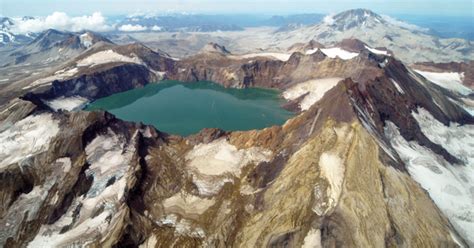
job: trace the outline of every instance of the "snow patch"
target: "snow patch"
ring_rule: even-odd
[[[79,96],[74,96],[70,97],[61,97],[53,99],[54,100],[46,101],[45,103],[54,110],[57,111],[61,109],[64,110],[70,111],[77,110],[83,107],[89,100],[86,98]]]
[[[326,55],[331,58],[335,58],[338,57],[341,59],[345,60],[349,60],[359,55],[359,53],[355,53],[347,51],[337,47],[335,47],[333,48],[321,49],[322,52]]]
[[[200,195],[205,196],[211,196],[217,194],[226,183],[233,183],[233,180],[231,178],[223,177],[216,178],[203,175],[199,175],[198,173],[194,174],[193,175],[193,182],[197,188]]]
[[[322,247],[321,242],[321,233],[320,229],[316,229],[312,228],[313,229],[310,229],[304,239],[303,244],[301,247],[302,248],[320,248]]]
[[[375,54],[383,55],[388,56],[390,56],[388,52],[389,51],[375,49],[367,46],[364,47],[367,49],[371,52]]]
[[[8,129],[0,133],[0,168],[7,166],[11,164],[20,162],[25,159],[43,152],[47,151],[50,145],[51,140],[59,133],[59,121],[53,119],[52,114],[41,114],[39,115],[29,116],[17,122]]]
[[[246,149],[238,149],[229,143],[225,138],[221,138],[210,143],[197,145],[190,151],[186,155],[186,159],[188,162],[188,166],[197,170],[200,174],[214,176],[222,175],[226,173],[230,173],[239,176],[241,171],[241,168],[250,163],[256,163],[265,161],[269,161],[272,155],[271,151],[262,148],[254,147]]]
[[[62,157],[64,158],[60,158],[56,160],[56,163],[60,163],[63,168],[63,172],[66,173],[68,173],[70,171],[71,167],[71,159],[68,157]]]
[[[266,53],[253,53],[241,55],[233,56],[228,56],[229,58],[240,59],[246,59],[260,57],[265,57],[279,60],[284,61],[288,61],[291,56],[291,54],[283,53],[276,53],[268,52]]]
[[[91,67],[103,64],[115,62],[123,62],[139,64],[143,64],[143,62],[137,57],[128,57],[118,53],[112,50],[107,50],[105,51],[101,51],[93,54],[77,62],[77,66],[81,67],[85,67],[87,66]]]
[[[397,126],[391,122],[387,121],[384,130],[385,134],[400,157],[407,167],[408,171],[412,178],[416,181],[425,189],[436,204],[448,218],[460,235],[466,239],[470,246],[474,245],[474,214],[474,166],[472,163],[465,166],[451,165],[440,156],[436,154],[429,149],[413,141],[409,142],[402,137]],[[460,145],[464,143],[459,141]]]
[[[405,94],[405,93],[398,83],[393,79],[390,78],[391,81],[399,92],[399,93],[404,94]]]
[[[464,77],[464,73],[450,72],[429,72],[425,71],[415,70],[416,72],[420,74],[428,80],[442,87],[455,92],[459,93],[463,95],[468,95],[474,92],[471,89],[463,85],[462,82]]]
[[[342,185],[344,177],[345,168],[342,159],[336,154],[326,152],[321,155],[319,162],[319,166],[321,171],[321,176],[327,179],[327,180],[330,185],[329,196],[329,200],[328,205],[334,207],[336,204],[342,191]]]
[[[89,33],[84,33],[79,36],[81,44],[85,47],[87,48],[93,45],[92,41],[93,39]]]
[[[315,53],[320,49],[317,48],[313,48],[315,49],[310,49],[305,52],[306,55],[310,55]]]
[[[342,80],[342,78],[327,78],[325,79],[319,79],[311,80],[297,84],[286,90],[283,94],[283,98],[290,100],[294,100],[300,97],[305,94],[307,94],[301,102],[299,107],[303,110],[308,110],[313,104],[320,100],[324,95],[324,94],[335,86],[336,86],[338,82]]]

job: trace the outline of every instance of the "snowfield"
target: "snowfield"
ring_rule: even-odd
[[[239,176],[243,167],[250,163],[257,163],[270,160],[272,156],[272,152],[262,148],[254,147],[246,149],[238,149],[229,143],[225,138],[221,138],[210,143],[197,145],[190,151],[186,155],[187,165],[193,170],[193,182],[199,190],[200,195],[210,196],[218,193],[225,183],[229,182],[233,182],[231,175]]]
[[[366,50],[367,49],[371,52],[375,54],[381,55],[390,56],[388,52],[387,51],[375,49],[368,46],[365,46]]]
[[[77,66],[82,67],[92,67],[103,64],[115,62],[123,62],[139,64],[143,64],[143,62],[137,57],[128,57],[111,50],[107,50],[105,51],[101,51],[93,54],[77,62]]]
[[[433,117],[430,112],[422,108],[417,108],[418,113],[414,112],[411,114],[417,121],[424,135],[434,143],[441,145],[444,148],[451,154],[462,160],[466,164],[474,167],[474,125],[461,125],[451,122],[449,126],[444,125]]]
[[[302,247],[303,248],[320,248],[322,247],[321,240],[321,230],[312,228],[313,229],[310,229],[304,239],[304,241]]]
[[[321,176],[325,178],[329,182],[330,186],[329,195],[330,193],[328,204],[330,208],[335,208],[342,191],[342,185],[344,178],[345,167],[342,159],[338,155],[333,153],[326,152],[321,155],[319,162],[319,166],[321,171]]]
[[[89,101],[88,99],[80,96],[74,96],[70,97],[61,97],[45,102],[46,104],[54,110],[57,111],[61,109],[64,110],[71,111],[80,109],[83,106]]]
[[[327,56],[331,58],[335,58],[337,57],[344,60],[349,60],[359,55],[359,53],[355,53],[344,50],[338,47],[333,47],[335,48],[324,48],[320,50]],[[306,51],[307,56],[308,55],[313,54],[318,51],[317,47],[316,49],[313,49]]]
[[[415,70],[416,72],[420,74],[428,80],[442,87],[457,93],[464,95],[468,95],[474,92],[471,89],[463,85],[462,82],[464,77],[464,73],[450,72],[430,72]]]
[[[48,150],[52,139],[59,133],[59,121],[53,119],[52,114],[41,114],[26,117],[26,118],[19,121],[8,129],[0,133],[0,169],[11,164],[20,162],[32,156]]]
[[[342,78],[328,78],[324,79],[318,79],[306,81],[295,85],[283,92],[283,97],[288,100],[294,100],[306,94],[307,94],[301,102],[300,107],[302,111],[309,109],[312,105],[318,101],[323,97],[325,93],[337,85],[338,82],[342,80]]]
[[[288,61],[288,60],[291,56],[291,54],[283,53],[277,53],[268,52],[264,53],[253,53],[241,55],[230,55],[227,57],[234,59],[245,59],[261,57],[271,58],[283,61]]]
[[[440,156],[429,149],[413,141],[409,142],[402,137],[397,126],[391,122],[386,122],[385,134],[400,157],[406,165],[409,173],[413,179],[419,183],[429,194],[435,203],[448,218],[460,235],[464,237],[470,246],[474,246],[474,209],[474,168],[474,164],[469,163],[464,166],[460,165],[451,165]],[[464,140],[471,139],[469,143],[465,144],[457,139],[466,131],[459,127],[451,126],[451,132],[455,133],[455,138],[447,143],[441,142],[443,146],[455,154],[461,151],[454,152],[457,148],[456,141],[462,146],[466,146],[470,150],[469,154],[472,154],[472,133],[474,129],[470,126],[471,132]],[[429,121],[435,128],[431,130],[430,139],[439,141],[446,140],[443,133],[447,132],[448,126],[443,130],[438,130],[442,124],[432,120]],[[434,129],[441,131],[441,135],[437,137],[437,133],[433,132]],[[429,131],[425,127],[422,127],[425,133]]]
[[[271,158],[272,152],[261,148],[254,147],[247,149],[238,149],[232,145],[224,138],[222,138],[207,144],[200,144],[196,146],[185,156],[188,161],[188,166],[197,169],[201,174],[214,176],[221,175],[225,173],[232,173],[239,177],[241,168],[249,163],[267,161]]]
[[[124,206],[125,195],[128,189],[127,183],[134,174],[134,170],[132,161],[135,151],[133,147],[129,147],[124,144],[121,137],[117,136],[113,131],[109,130],[106,134],[98,136],[89,143],[85,148],[87,157],[87,161],[91,166],[85,171],[85,175],[93,177],[93,181],[88,192],[81,197],[75,198],[65,214],[60,217],[56,222],[50,225],[43,225],[34,239],[28,245],[28,247],[67,247],[72,246],[72,242],[79,240],[87,247],[88,240],[100,235],[103,236],[111,232],[116,225],[128,213]],[[137,134],[133,134],[132,141],[136,138]],[[79,207],[80,213],[75,212]],[[67,231],[62,231],[67,226]]]

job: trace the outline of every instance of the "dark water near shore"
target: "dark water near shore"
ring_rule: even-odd
[[[175,81],[164,81],[156,84],[150,84],[144,87],[112,95],[95,101],[85,108],[89,111],[100,109],[109,111],[120,119],[154,125],[158,130],[173,134],[186,135],[197,133],[204,128],[219,128],[230,131],[260,129],[274,125],[281,125],[294,114],[280,107],[285,102],[280,97],[280,92],[275,90],[255,88],[245,89],[236,89],[226,88],[211,82],[184,83]]]

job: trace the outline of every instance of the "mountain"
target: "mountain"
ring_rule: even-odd
[[[379,24],[388,25],[388,22],[381,16],[369,10],[363,9],[355,9],[340,13],[334,16],[328,16],[323,20],[325,24],[329,25],[335,30],[340,31],[344,31],[349,30],[353,28],[363,27],[367,27],[368,29],[376,27]]]
[[[112,42],[96,33],[85,31],[87,32],[79,33],[66,32],[50,29],[43,32],[30,42],[17,48],[8,54],[8,56],[1,62],[3,62],[2,66],[6,66],[15,64],[16,65],[24,63],[46,63],[58,61],[65,61],[80,54],[83,51],[93,45],[100,42],[110,43]]]
[[[23,44],[29,42],[35,38],[36,34],[32,33],[24,34],[15,34],[11,32],[11,28],[15,25],[15,23],[11,18],[5,17],[0,17],[0,46],[10,45],[14,45]]]
[[[297,42],[305,42],[313,40],[326,44],[334,43],[343,39],[354,38],[361,40],[369,45],[373,47],[385,47],[391,50],[404,61],[409,63],[418,62],[428,62],[465,61],[474,58],[474,46],[472,41],[460,39],[444,39],[431,35],[429,31],[411,24],[402,22],[387,16],[381,16],[369,10],[363,9],[356,9],[343,12],[333,16],[328,16],[319,24],[288,31],[275,33],[272,38],[272,41],[282,47],[288,47]]]
[[[294,45],[295,52],[290,55],[274,53],[233,54],[217,43],[208,44],[204,52],[178,60],[140,44],[120,45],[99,42],[42,80],[49,83],[18,82],[0,90],[1,99],[7,99],[0,108],[0,194],[2,198],[0,246],[71,246],[79,243],[100,247],[201,247],[315,247],[338,246],[346,247],[425,246],[472,246],[474,242],[471,227],[474,222],[472,211],[473,159],[474,117],[468,113],[472,106],[465,105],[463,99],[469,97],[432,82],[397,59],[397,53],[372,47],[360,40],[346,39],[327,47],[315,42]],[[79,110],[81,106],[99,98],[155,82],[163,78],[190,82],[210,80],[232,88],[259,87],[278,89],[292,106],[295,116],[284,124],[259,130],[228,132],[208,128],[190,137],[169,135],[146,125],[119,120],[107,112],[88,112]]]
[[[40,79],[44,75],[58,70],[63,64],[79,55],[89,48],[97,44],[112,44],[111,41],[96,33],[87,31],[78,33],[66,32],[50,29],[41,33],[34,39],[27,43],[17,44],[14,46],[7,46],[0,50],[0,83],[7,85],[12,82],[17,82],[31,77]]]

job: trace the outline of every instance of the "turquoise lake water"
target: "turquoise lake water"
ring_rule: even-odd
[[[109,111],[121,119],[128,121],[140,122],[155,126],[158,130],[172,134],[176,134],[185,136],[199,132],[202,128],[218,128],[229,131],[242,130],[260,129],[274,125],[280,125],[293,116],[293,113],[280,107],[285,102],[280,96],[280,92],[276,90],[256,88],[238,89],[226,88],[211,82],[204,82],[185,83],[174,81],[163,81],[158,83],[150,84],[144,87],[112,95],[95,101],[87,106],[85,110],[91,111],[100,109]]]

